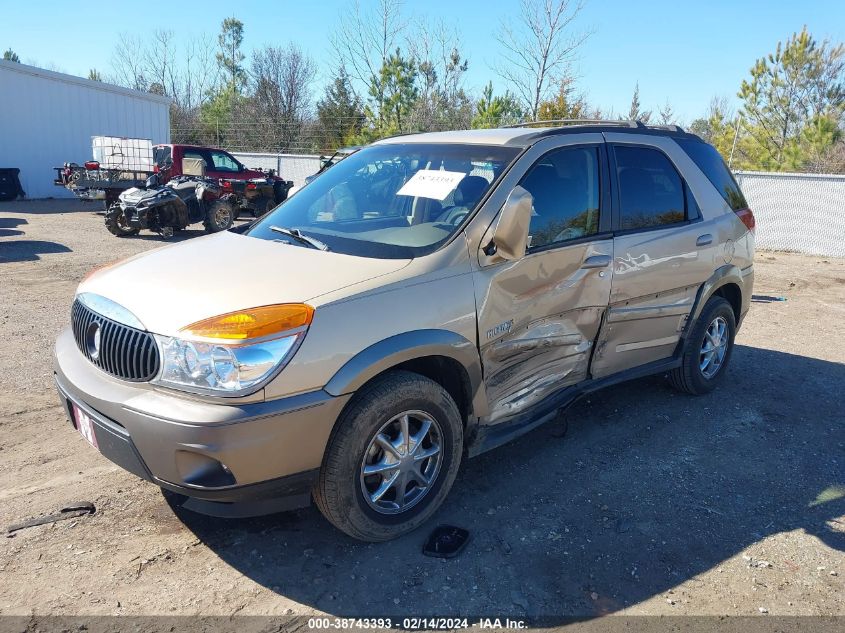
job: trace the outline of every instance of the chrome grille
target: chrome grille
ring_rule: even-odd
[[[152,380],[159,371],[159,353],[154,337],[150,333],[127,326],[97,314],[76,299],[72,308],[71,320],[74,337],[78,347],[88,360],[107,373],[125,380],[139,382]],[[99,353],[92,352],[88,338],[95,322],[99,327]]]

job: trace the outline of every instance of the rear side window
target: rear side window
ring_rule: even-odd
[[[193,159],[197,159],[202,160],[208,170],[212,166],[208,164],[208,161],[205,156],[201,153],[196,151],[190,150],[185,150],[183,154],[183,158]]]
[[[536,248],[587,236],[597,233],[599,224],[600,190],[598,151],[596,147],[563,148],[546,155],[531,167],[520,184],[533,195],[533,208],[529,231],[529,248]]]
[[[620,205],[620,229],[625,230],[638,229],[672,224],[684,221],[686,217],[685,186],[679,174],[667,157],[662,152],[650,148],[618,145],[614,147],[616,163]]]
[[[718,151],[711,145],[696,139],[675,139],[676,141],[717,189],[721,195],[734,211],[747,208],[747,203],[737,183]]]

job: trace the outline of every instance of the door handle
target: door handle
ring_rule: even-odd
[[[582,264],[581,268],[584,269],[603,268],[609,266],[611,262],[611,257],[608,255],[594,255],[585,259]]]
[[[698,237],[696,242],[696,246],[703,246],[711,244],[713,242],[713,238],[712,234],[703,234]]]

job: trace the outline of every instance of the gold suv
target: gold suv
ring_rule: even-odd
[[[146,253],[96,271],[81,282],[71,310],[71,324],[56,343],[56,382],[73,426],[108,459],[169,491],[183,507],[218,516],[261,514],[315,502],[329,521],[357,539],[388,540],[413,529],[432,516],[451,488],[462,459],[492,449],[550,419],[583,394],[639,376],[667,371],[674,386],[695,395],[710,391],[725,377],[737,329],[749,307],[753,281],[754,218],[731,174],[713,147],[676,127],[647,127],[638,122],[576,123],[558,127],[461,131],[394,137],[359,150],[320,175],[278,207],[250,225]]]

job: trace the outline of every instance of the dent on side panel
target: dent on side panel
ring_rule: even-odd
[[[596,348],[591,368],[592,377],[598,378],[670,356],[677,344],[695,300],[698,286],[689,286],[627,301],[611,306],[608,310]]]
[[[525,411],[562,387],[582,380],[587,374],[590,353],[609,294],[611,277],[604,271],[581,268],[582,261],[593,254],[611,254],[612,242],[608,240],[528,256],[516,262],[479,270],[476,290],[479,294],[479,322],[478,331],[490,412],[481,423],[488,424],[497,423]]]
[[[561,386],[581,379],[586,374],[596,326],[601,317],[602,308],[595,307],[577,310],[539,320],[514,332],[511,336],[489,346],[485,355],[485,362],[487,393],[491,410],[486,422],[494,423],[522,412],[561,388]]]

